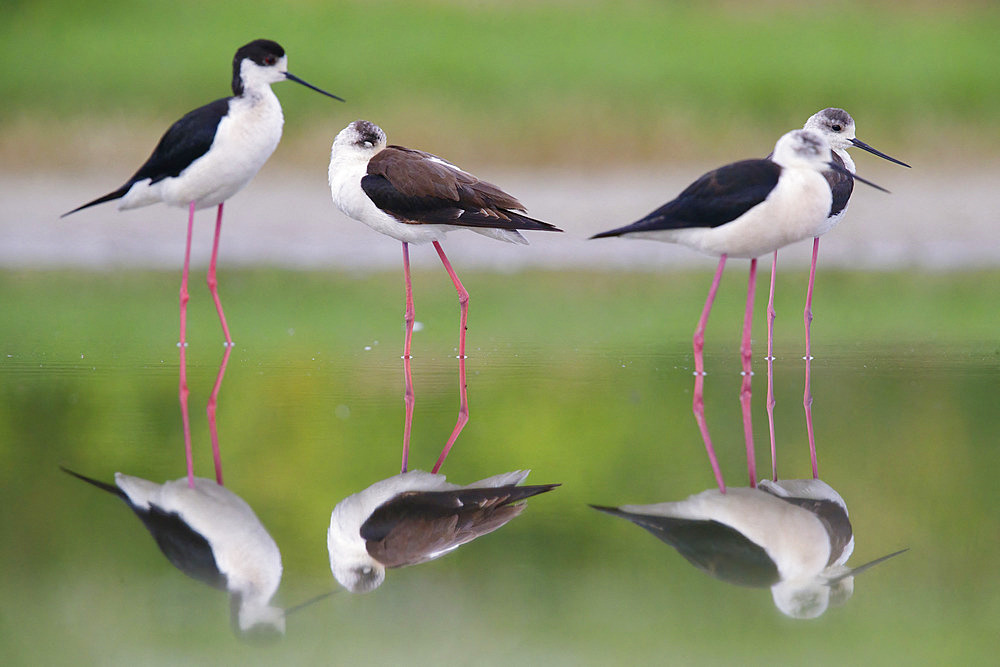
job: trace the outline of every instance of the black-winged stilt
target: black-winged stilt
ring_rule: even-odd
[[[814,236],[826,224],[832,201],[831,188],[821,173],[828,169],[841,171],[876,188],[883,189],[856,176],[834,160],[829,143],[820,133],[809,130],[797,130],[785,134],[776,143],[772,159],[751,159],[730,164],[705,174],[685,189],[679,196],[633,224],[597,234],[591,238],[623,236],[677,243],[720,258],[710,290],[693,338],[695,362],[695,385],[693,409],[720,491],[725,492],[725,487],[704,418],[703,385],[704,371],[703,352],[705,328],[727,258],[731,256],[751,259],[741,350],[744,378],[741,392],[750,484],[754,487],[756,480],[750,412],[751,347],[750,342],[751,320],[756,273],[756,257],[791,243]]]
[[[464,486],[448,483],[444,475],[412,470],[380,481],[338,503],[333,510],[327,538],[332,573],[338,582],[349,591],[359,593],[374,590],[384,581],[386,569],[412,565],[435,559],[478,537],[498,529],[522,512],[529,497],[552,490],[559,484],[519,486],[530,471],[516,471],[498,475]]]
[[[463,228],[500,240],[523,244],[528,242],[517,230],[562,231],[552,225],[523,215],[524,207],[519,201],[493,184],[483,181],[430,153],[387,144],[384,130],[369,121],[359,120],[351,123],[336,136],[332,145],[329,169],[329,183],[334,204],[346,215],[402,243],[404,276],[406,294],[404,360],[406,414],[404,428],[402,471],[407,471],[408,443],[414,403],[414,396],[409,364],[412,334],[415,315],[410,277],[408,244],[432,242],[459,295],[460,311],[459,361],[460,409],[456,425],[432,471],[437,472],[468,419],[468,406],[465,377],[465,342],[469,295],[458,278],[440,244],[447,232]]]
[[[825,224],[820,226],[814,237],[811,262],[804,310],[806,374],[803,401],[814,478],[818,477],[818,471],[811,408],[812,401],[811,386],[811,322],[813,318],[811,307],[820,236],[829,231],[840,222],[846,212],[854,185],[854,179],[840,170],[831,169],[822,172],[831,187],[832,203]],[[815,131],[823,135],[831,146],[834,161],[851,172],[856,171],[855,164],[846,150],[851,147],[857,147],[889,161],[907,167],[911,166],[877,150],[855,137],[855,121],[845,110],[838,108],[825,108],[807,119],[803,129]],[[772,371],[773,367],[773,358],[774,288],[777,254],[777,249],[773,253],[767,314],[767,353],[768,375],[767,410],[771,443],[772,479],[777,480],[773,415],[774,404]]]
[[[185,574],[212,587],[228,591],[230,598],[233,629],[241,635],[283,634],[285,630],[285,611],[269,604],[279,586],[282,574],[282,563],[278,547],[248,504],[233,492],[209,479],[195,477],[193,486],[184,478],[160,484],[120,473],[115,473],[115,485],[107,484],[62,467],[67,473],[121,498],[141,520],[169,561]]]
[[[819,479],[763,481],[755,488],[733,487],[725,493],[713,488],[677,502],[612,507],[592,506],[596,509],[629,520],[676,549],[684,558],[703,571],[723,581],[744,586],[770,588],[775,606],[784,614],[797,618],[814,618],[824,613],[830,604],[842,604],[853,594],[853,576],[903,551],[899,551],[856,568],[845,566],[854,549],[854,538],[845,502],[836,491]]]
[[[180,296],[180,381],[179,394],[183,421],[189,485],[194,486],[190,431],[187,405],[186,358],[186,305],[189,297],[187,288],[194,210],[218,206],[213,245],[207,281],[225,337],[224,357],[206,409],[211,431],[217,482],[223,483],[215,419],[218,394],[233,343],[217,291],[216,264],[224,202],[248,184],[279,144],[284,120],[280,104],[270,84],[289,79],[337,100],[343,100],[306,82],[287,71],[287,59],[284,49],[275,42],[259,38],[239,48],[233,60],[232,96],[216,100],[190,112],[173,124],[161,138],[150,157],[121,188],[67,212],[64,216],[104,202],[118,200],[119,211],[161,202],[169,205],[189,208],[187,238]]]

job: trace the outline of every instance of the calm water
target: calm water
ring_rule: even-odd
[[[564,349],[527,340],[498,339],[476,330],[469,338],[468,385],[472,417],[442,471],[459,484],[517,468],[532,468],[528,483],[562,482],[562,488],[531,500],[526,512],[504,528],[432,563],[389,572],[381,589],[361,597],[342,592],[288,618],[287,637],[264,647],[239,641],[230,631],[226,596],[176,572],[124,504],[59,472],[59,464],[109,482],[116,470],[162,482],[184,474],[176,389],[176,348],[122,348],[97,342],[46,350],[15,340],[0,360],[0,429],[3,439],[2,637],[6,655],[21,664],[173,662],[179,659],[275,662],[345,663],[355,661],[469,664],[510,662],[596,664],[674,660],[844,663],[859,655],[896,662],[986,662],[1000,613],[1000,514],[996,501],[1000,375],[996,344],[971,341],[947,345],[816,345],[813,369],[814,414],[820,473],[847,501],[855,533],[854,566],[907,546],[910,551],[857,577],[851,599],[809,622],[780,615],[767,590],[733,586],[709,577],[641,529],[586,506],[677,501],[715,485],[691,412],[692,362],[686,340],[621,350],[597,341]],[[318,340],[291,347],[237,345],[220,398],[219,425],[227,487],[250,503],[281,549],[285,574],[275,603],[289,606],[333,587],[324,534],[336,501],[398,471],[403,414],[401,335],[391,326],[347,347],[325,346]],[[411,466],[429,470],[454,423],[458,406],[457,362],[448,346],[427,343],[418,332],[414,344],[415,411]],[[728,485],[746,485],[735,336],[731,350],[719,341],[707,348],[706,414]],[[803,366],[797,343],[776,361],[776,427],[781,477],[809,477],[802,399]],[[197,474],[212,476],[204,407],[223,350],[207,344],[191,352],[190,382]],[[762,355],[755,353],[754,422],[760,472],[769,469]]]

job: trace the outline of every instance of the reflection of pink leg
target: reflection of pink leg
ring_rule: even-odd
[[[434,466],[432,472],[437,473],[440,469],[452,447],[469,419],[466,373],[466,358],[463,356],[459,356],[460,409],[456,424],[453,431]]]
[[[189,203],[189,216],[185,254],[180,292],[180,332],[178,345],[179,349],[179,399],[181,410],[189,487],[194,488],[194,475],[190,423],[188,407],[189,390],[187,385],[186,370],[186,307],[189,299],[188,282],[190,255],[195,207],[195,201]]]
[[[405,387],[404,398],[405,411],[402,460],[401,471],[406,473],[408,464],[408,451],[415,400],[411,369],[411,344],[413,328],[415,320],[415,311],[412,293],[408,247],[408,243],[402,242],[405,291],[405,313],[404,317],[405,325],[404,354],[403,354]]]
[[[704,336],[708,318],[715,298],[726,262],[727,257],[724,253],[720,258],[717,269],[706,300],[703,310],[693,337],[693,347],[695,362],[695,382],[693,402],[693,410],[696,421],[702,436],[708,457],[720,491],[725,494],[726,489],[709,433],[704,413],[704,405],[703,386],[705,373],[703,356]]]
[[[460,400],[459,414],[453,431],[432,470],[433,473],[437,473],[467,422],[469,418],[465,364],[466,357],[465,350],[465,341],[467,325],[469,295],[460,281],[450,264],[440,244],[436,240],[433,244],[458,293],[460,306],[460,333],[458,350],[459,368]]]
[[[217,484],[223,485],[221,457],[216,420],[216,413],[219,393],[233,345],[229,330],[218,293],[217,286],[216,268],[223,210],[223,204],[219,203],[212,253],[207,278],[207,283],[215,305],[225,338],[225,351],[206,409],[216,475]]]
[[[755,454],[751,416],[752,348],[751,338],[753,307],[756,279],[756,270],[757,260],[753,257],[750,264],[746,307],[741,345],[742,373],[743,378],[740,397],[743,419],[746,446],[747,466],[750,488],[756,487],[756,477]]]
[[[774,420],[774,413],[775,402],[773,390],[773,327],[776,314],[774,308],[774,295],[777,252],[775,250],[771,269],[769,299],[767,311],[767,410],[770,441],[772,479],[777,482],[776,454]]]
[[[804,359],[806,363],[805,380],[805,386],[803,399],[812,468],[814,478],[818,480],[818,468],[811,408],[813,400],[811,389],[811,362],[813,358],[811,354],[811,324],[813,317],[811,307],[816,264],[818,256],[819,238],[815,236],[804,313],[804,318],[806,337],[806,351]]]

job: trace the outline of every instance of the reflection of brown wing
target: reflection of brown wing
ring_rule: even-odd
[[[435,492],[410,491],[399,494],[377,508],[361,527],[360,534],[366,541],[366,549],[373,558],[388,568],[417,564],[437,557],[449,550],[499,528],[519,514],[525,507],[524,499],[554,489],[558,484],[529,486],[508,485],[494,488],[480,488]]]
[[[524,210],[523,205],[515,198],[497,187],[455,167],[450,166],[431,154],[397,146],[388,146],[373,157],[368,164],[367,175],[362,178],[361,187],[377,207],[403,222],[449,224],[462,226],[557,231],[553,226],[517,213]]]

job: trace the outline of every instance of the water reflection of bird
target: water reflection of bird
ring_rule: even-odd
[[[632,521],[676,549],[686,559],[704,572],[729,583],[754,587],[770,587],[776,607],[784,614],[797,618],[814,618],[824,613],[830,604],[844,603],[853,594],[853,576],[894,554],[857,568],[845,566],[854,549],[854,539],[846,505],[838,493],[820,479],[761,481],[757,488],[731,488],[724,494],[713,488],[678,502],[613,507],[592,506],[598,510]]]
[[[530,471],[517,471],[493,476],[465,486],[448,483],[443,475],[414,470],[378,482],[338,503],[332,512],[328,535],[328,545],[331,569],[338,582],[353,593],[373,591],[384,581],[385,569],[412,565],[435,559],[478,537],[498,529],[522,512],[529,497],[552,490],[559,484],[519,486]]]
[[[190,434],[187,424],[187,387],[184,373],[187,285],[194,211],[218,205],[213,247],[207,280],[224,333],[228,354],[232,342],[217,291],[216,263],[224,202],[246,186],[268,159],[279,143],[284,119],[279,101],[271,89],[270,84],[289,79],[335,99],[340,98],[316,87],[289,73],[284,49],[273,41],[259,39],[240,47],[233,58],[232,96],[216,100],[185,115],[167,130],[146,162],[118,189],[72,210],[67,215],[107,201],[119,200],[119,210],[135,208],[161,202],[172,206],[187,207],[189,212],[186,248],[180,298],[181,405],[185,421],[186,447],[190,453]],[[212,421],[218,391],[216,387],[208,407]],[[194,478],[189,454],[189,482]],[[217,476],[221,484],[221,468],[217,465]]]
[[[830,169],[823,172],[832,192],[832,202],[826,221],[815,230],[804,314],[806,345],[806,381],[803,398],[806,411],[807,430],[813,463],[814,478],[818,476],[811,410],[812,395],[810,390],[812,298],[820,236],[832,230],[845,215],[854,185],[854,178],[838,169]],[[838,108],[825,108],[807,119],[803,129],[818,132],[830,143],[833,161],[853,173],[857,167],[846,149],[857,147],[891,162],[905,167],[909,165],[885,154],[856,138],[855,121],[845,110]],[[768,334],[768,361],[772,360],[771,350],[775,312],[773,304],[777,249],[775,249],[772,264],[767,324]],[[768,403],[772,453],[772,469],[774,456],[773,409],[773,390],[769,381],[769,394]],[[776,471],[771,469],[776,480]]]
[[[831,189],[822,173],[833,168],[866,183],[834,160],[828,141],[819,133],[809,130],[796,130],[783,135],[776,143],[772,159],[751,159],[730,164],[705,174],[688,187],[676,198],[632,224],[597,234],[591,238],[619,236],[650,239],[681,244],[704,253],[721,257],[693,339],[696,379],[693,408],[720,491],[725,488],[704,417],[703,386],[704,367],[703,354],[705,328],[727,258],[736,257],[751,259],[741,352],[745,379],[741,400],[744,406],[744,420],[751,485],[755,483],[752,436],[749,420],[750,330],[756,272],[756,257],[797,241],[817,235],[826,223],[832,202]]]
[[[468,418],[468,404],[465,392],[464,364],[466,328],[469,296],[453,269],[440,244],[447,232],[464,228],[495,239],[522,244],[528,243],[518,230],[562,231],[552,225],[523,215],[524,207],[518,200],[491,183],[485,182],[432,154],[387,143],[385,132],[372,122],[359,120],[351,123],[336,136],[332,145],[329,169],[329,183],[334,204],[346,215],[402,243],[406,295],[404,359],[409,360],[415,314],[411,287],[408,244],[432,242],[459,295],[460,311],[459,347],[461,401],[459,419],[433,471],[437,471]],[[406,373],[407,426],[412,416],[413,392],[410,376]],[[409,429],[404,428],[403,472],[405,472]]]
[[[241,635],[257,637],[285,633],[285,615],[282,609],[269,604],[280,583],[282,572],[281,556],[276,544],[248,504],[240,497],[212,480],[196,477],[194,487],[189,487],[186,478],[160,484],[116,472],[114,486],[63,468],[65,472],[121,498],[141,520],[169,561],[188,576],[230,594],[232,627]]]

